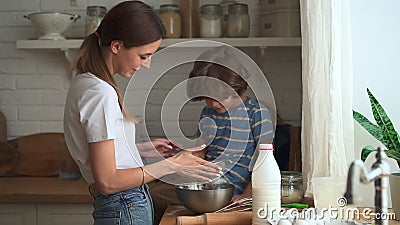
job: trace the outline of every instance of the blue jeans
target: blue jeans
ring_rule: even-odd
[[[103,195],[99,194],[94,196],[94,212],[92,213],[95,225],[153,225],[153,204],[148,190],[148,186],[146,184],[135,188],[108,195]]]

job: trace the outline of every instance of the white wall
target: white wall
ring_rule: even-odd
[[[400,19],[400,1],[396,0],[383,0],[379,1],[369,0],[350,0],[351,27],[354,75],[354,109],[361,112],[371,120],[374,121],[371,110],[366,88],[370,89],[374,95],[383,106],[397,129],[400,130],[400,110],[399,97],[400,73],[399,69],[400,57],[400,43],[399,39],[400,33],[399,25]]]
[[[400,78],[399,73],[400,51],[400,43],[398,39],[400,35],[399,23],[400,19],[400,1],[396,0],[383,0],[379,1],[365,0],[350,0],[350,7],[352,42],[354,77],[353,108],[360,112],[372,121],[374,121],[370,107],[369,99],[367,95],[366,88],[370,89],[374,95],[383,106],[397,130],[399,131],[400,127],[400,106],[398,98]],[[355,121],[355,153],[357,158],[359,158],[361,149],[366,145],[377,146],[384,146],[371,135]],[[371,183],[367,185],[360,184],[358,187],[362,196],[362,200],[359,206],[370,207],[374,206],[373,196],[374,194],[374,185]],[[371,168],[372,164],[375,160],[374,156],[370,155],[366,163],[366,168]],[[392,171],[398,169],[396,162],[392,160],[390,163]],[[389,197],[389,207],[391,207],[390,195]]]
[[[84,33],[85,14],[87,5],[105,5],[108,9],[122,0],[0,0],[0,109],[5,115],[7,119],[7,125],[8,139],[40,132],[62,132],[63,109],[67,90],[69,85],[69,65],[60,50],[22,50],[16,48],[16,41],[37,38],[38,35],[29,21],[22,16],[37,11],[63,11],[78,14],[82,16],[64,36],[70,38],[82,37]],[[300,48],[267,48],[263,59],[258,56],[256,48],[245,50],[255,58],[259,57],[259,65],[266,70],[267,76],[271,81],[272,88],[275,93],[279,112],[283,118],[293,125],[299,125],[301,117],[301,72]],[[256,35],[257,1],[253,0],[237,1],[248,3],[251,17],[251,36]],[[178,0],[146,0],[145,2],[157,9],[159,5]],[[183,130],[192,128],[190,124],[199,118],[197,113],[192,112],[194,119],[191,123],[189,117],[184,119],[190,123],[183,123]],[[178,73],[171,75],[171,80],[183,79],[186,75]],[[199,4],[210,3],[217,3],[221,0],[201,0]],[[153,131],[157,136],[158,128],[155,124]],[[76,5],[70,3],[76,1]],[[137,95],[141,93],[138,89]]]

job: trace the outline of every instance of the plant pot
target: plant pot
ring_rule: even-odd
[[[400,188],[400,171],[396,171],[396,172],[391,173],[389,177],[390,183],[391,196],[392,204],[392,209],[396,216],[396,220],[400,220],[400,191],[398,191]]]

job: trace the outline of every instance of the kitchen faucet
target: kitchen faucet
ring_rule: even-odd
[[[347,200],[348,204],[358,203],[361,199],[359,194],[355,187],[358,182],[361,182],[365,184],[375,181],[375,210],[376,214],[375,219],[375,225],[388,225],[389,223],[387,216],[383,216],[388,214],[388,194],[390,167],[387,161],[386,163],[387,156],[384,151],[379,146],[376,154],[376,162],[372,166],[372,170],[368,172],[362,160],[356,160],[351,163],[348,174],[347,183],[347,187],[344,196]]]

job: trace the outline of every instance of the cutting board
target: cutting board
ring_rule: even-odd
[[[34,134],[28,136],[20,137],[8,142],[12,145],[17,149],[18,156],[16,165],[10,172],[21,175],[34,176],[54,176],[58,175],[59,171],[61,155],[60,146],[60,142],[64,137],[63,133],[40,133]]]
[[[7,134],[6,119],[3,113],[0,110],[0,142],[2,142],[6,143],[7,141]]]
[[[179,225],[230,225],[234,224],[237,225],[247,225],[251,224],[252,220],[252,212],[250,211],[248,212],[237,212],[215,213],[207,213],[197,216],[178,216],[176,219],[176,224]]]
[[[12,145],[2,142],[0,142],[0,176],[4,175],[12,169],[16,165],[17,161],[17,150]]]
[[[251,225],[252,217],[252,211],[240,211],[240,212],[232,210],[232,211],[217,213],[207,213],[199,215],[195,215],[190,211],[181,205],[169,205],[166,210],[160,222],[160,225]],[[246,208],[237,208],[235,210],[243,210]]]

